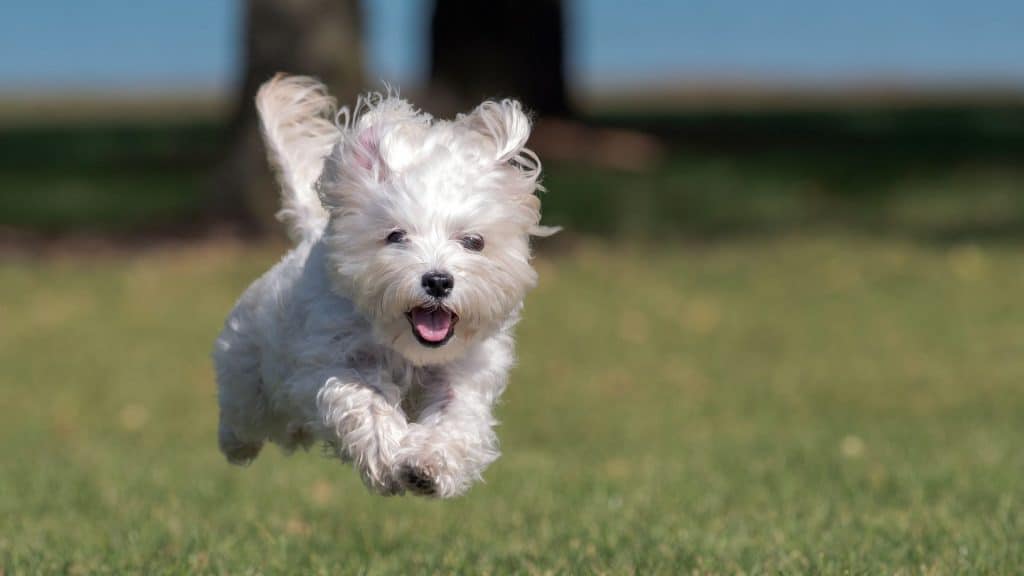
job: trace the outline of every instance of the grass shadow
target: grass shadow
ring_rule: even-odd
[[[834,228],[868,234],[897,234],[929,242],[1017,242],[1024,239],[1024,106],[964,106],[896,109],[813,109],[784,112],[690,112],[667,115],[609,114],[591,119],[600,125],[652,132],[664,142],[668,151],[660,165],[640,173],[561,163],[546,166],[545,221],[566,227],[569,234],[613,239],[714,241]],[[178,121],[32,126],[0,130],[0,227],[40,234],[143,234],[192,226],[210,208],[209,174],[225,142],[224,126],[216,122]]]

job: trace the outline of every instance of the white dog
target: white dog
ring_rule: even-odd
[[[296,246],[275,266],[247,289],[225,322],[214,351],[220,403],[219,444],[230,463],[251,463],[267,439],[290,451],[322,440],[339,456],[354,463],[366,485],[381,494],[409,492],[446,498],[463,494],[499,455],[492,408],[504,389],[514,357],[513,328],[536,275],[530,264],[530,235],[546,235],[556,230],[540,226],[539,161],[525,146],[531,123],[516,101],[487,102],[452,121],[435,120],[392,93],[362,98],[351,115],[344,107],[335,117],[334,102],[323,86],[311,78],[278,76],[261,87],[257,100],[265,141],[284,193],[280,216]]]

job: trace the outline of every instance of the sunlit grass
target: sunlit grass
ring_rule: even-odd
[[[465,499],[441,503],[408,498],[383,499],[367,494],[351,470],[314,452],[286,458],[271,448],[250,469],[229,468],[215,449],[216,406],[208,350],[223,317],[245,285],[278,257],[278,249],[214,244],[127,256],[6,260],[0,267],[0,563],[7,573],[303,573],[542,572],[679,573],[1015,573],[1024,568],[1024,336],[1024,254],[1016,246],[964,245],[945,247],[829,235],[670,248],[618,247],[590,243],[537,261],[543,281],[530,298],[520,332],[520,362],[499,412],[505,455]]]

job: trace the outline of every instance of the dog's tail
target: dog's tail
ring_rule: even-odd
[[[269,160],[282,189],[282,206],[276,217],[286,225],[289,237],[296,243],[319,237],[328,221],[328,214],[320,202],[316,188],[324,163],[341,134],[334,121],[335,102],[322,83],[309,77],[278,74],[260,87],[256,101]]]

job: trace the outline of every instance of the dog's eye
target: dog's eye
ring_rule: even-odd
[[[403,230],[399,229],[391,231],[386,238],[386,242],[389,244],[394,244],[403,243],[406,239],[407,233]]]
[[[478,252],[484,248],[485,243],[483,237],[478,234],[467,234],[459,239],[459,243],[466,249],[471,251]]]

